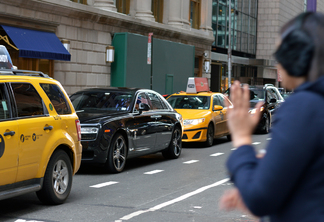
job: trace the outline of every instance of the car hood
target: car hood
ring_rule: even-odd
[[[175,109],[176,111],[182,115],[183,119],[196,119],[205,117],[205,116],[210,114],[211,112],[210,110],[206,110],[192,109]]]
[[[106,119],[128,115],[128,112],[104,112],[95,113],[97,112],[92,113],[86,112],[77,112],[77,114],[81,123],[95,123],[99,122],[104,119]]]

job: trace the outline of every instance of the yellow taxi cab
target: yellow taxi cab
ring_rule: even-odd
[[[204,142],[206,146],[212,146],[215,138],[226,136],[230,140],[230,133],[227,124],[227,115],[226,115],[228,107],[226,107],[224,101],[227,100],[231,107],[232,104],[222,93],[210,92],[207,78],[189,78],[186,92],[181,92],[170,95],[167,100],[176,111],[182,115],[183,119],[184,130],[182,140],[184,142]]]
[[[57,81],[40,72],[13,69],[10,57],[5,48],[0,47],[0,200],[31,192],[36,192],[37,196],[43,203],[50,204],[60,204],[64,202],[69,195],[72,185],[72,177],[78,170],[80,166],[82,149],[81,142],[81,131],[79,119],[68,96],[60,83]]]

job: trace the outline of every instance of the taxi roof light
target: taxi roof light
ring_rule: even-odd
[[[197,77],[189,77],[188,80],[187,86],[186,93],[192,93],[205,92],[209,92],[210,90],[207,78]]]
[[[0,45],[0,69],[14,69],[14,67],[9,53],[6,47],[2,45]]]

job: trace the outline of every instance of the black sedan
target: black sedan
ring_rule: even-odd
[[[259,101],[263,102],[263,106],[261,108],[261,118],[256,130],[260,132],[265,134],[269,133],[271,127],[271,123],[273,122],[274,115],[276,111],[284,100],[281,95],[278,89],[272,85],[271,84],[267,84],[263,86],[251,86],[249,87],[250,93],[250,102],[251,108],[249,112],[254,115],[255,111],[255,106]]]
[[[182,146],[182,116],[174,110],[164,98],[158,93],[152,90],[145,89],[125,88],[111,88],[99,88],[87,89],[74,93],[70,98],[79,117],[81,124],[81,140],[83,148],[82,155],[82,163],[101,164],[110,172],[115,173],[123,172],[127,159],[144,155],[155,153],[161,151],[165,158],[174,159],[180,157]]]

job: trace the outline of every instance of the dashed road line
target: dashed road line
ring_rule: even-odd
[[[268,138],[265,140],[271,140],[273,138]]]
[[[114,222],[120,222],[124,220],[129,220],[140,215],[145,213],[152,212],[156,211],[173,204],[184,200],[190,197],[198,194],[204,192],[204,191],[209,189],[220,185],[230,180],[227,178],[217,182],[200,188],[196,190],[189,193],[183,195],[179,197],[166,202],[160,204],[146,210],[140,210],[127,215]]]
[[[238,148],[233,148],[230,150],[236,150]]]
[[[252,143],[254,145],[258,145],[262,143],[260,142],[256,142]]]
[[[162,172],[165,170],[152,170],[154,171],[145,172],[144,174],[150,175]]]
[[[43,221],[33,220],[29,220],[19,219],[14,222],[45,222]]]
[[[190,164],[198,162],[200,160],[189,160],[191,161],[182,162],[185,164]]]
[[[108,181],[110,182],[107,182],[95,185],[90,186],[90,187],[95,188],[100,188],[111,185],[118,183],[119,182],[112,181]]]
[[[209,155],[211,156],[219,156],[225,154],[223,153],[216,153],[214,154]]]

